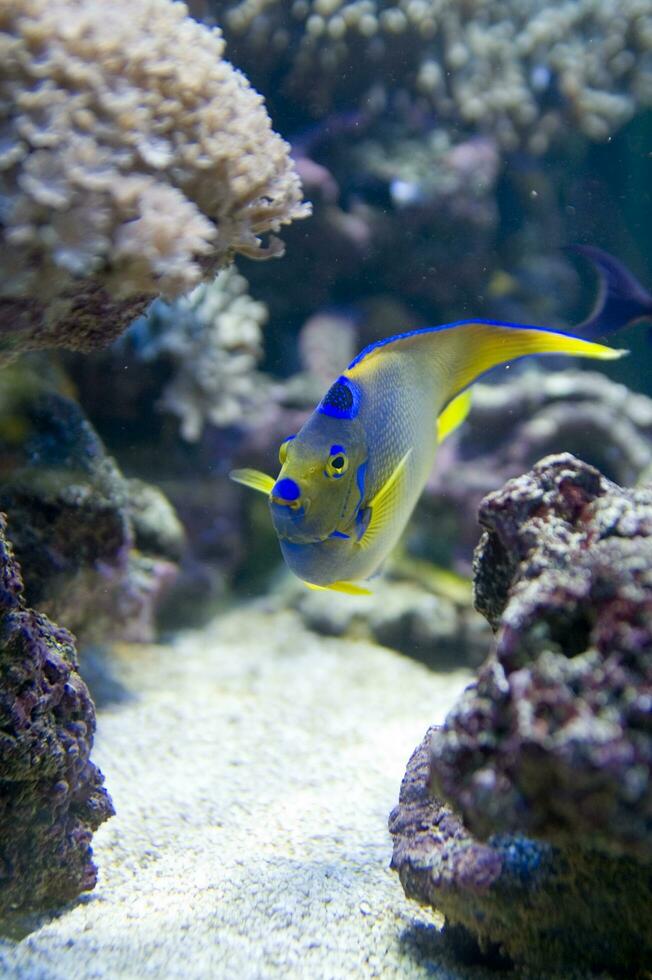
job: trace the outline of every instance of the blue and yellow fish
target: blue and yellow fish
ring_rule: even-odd
[[[360,583],[374,575],[401,536],[430,473],[439,443],[465,419],[470,406],[470,386],[491,368],[533,354],[553,354],[613,360],[626,353],[582,338],[538,327],[488,320],[470,320],[408,332],[376,342],[364,349],[334,383],[298,433],[283,441],[279,454],[281,466],[277,479],[249,468],[231,472],[231,478],[268,495],[272,519],[287,566],[308,585],[353,593],[368,592]]]

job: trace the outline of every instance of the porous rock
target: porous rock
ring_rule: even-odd
[[[648,935],[652,903],[649,881],[651,867],[627,858],[613,858],[589,849],[571,847],[565,849],[518,834],[496,834],[483,841],[472,835],[457,814],[433,792],[431,784],[432,744],[438,733],[433,727],[411,757],[401,788],[399,803],[390,816],[390,830],[394,839],[392,868],[397,871],[407,897],[442,911],[446,918],[445,932],[453,948],[464,956],[526,965],[538,971],[535,976],[544,976],[556,968],[573,966],[586,969],[634,971],[648,963],[652,948]]]
[[[67,625],[83,643],[117,640],[145,641],[153,639],[156,609],[176,576],[178,562],[183,546],[183,531],[170,504],[158,489],[125,478],[75,401],[66,395],[45,372],[40,376],[41,358],[33,364],[26,360],[3,369],[4,386],[0,401],[3,423],[0,429],[0,445],[5,463],[0,494],[0,507],[11,519],[13,545],[24,572],[26,602]]]
[[[480,383],[474,386],[472,406],[467,422],[440,447],[436,466],[418,506],[408,539],[410,549],[416,554],[446,565],[457,558],[468,562],[479,539],[477,512],[483,497],[508,480],[523,473],[548,454],[570,451],[599,469],[610,480],[629,487],[641,479],[652,462],[652,399],[598,373],[573,369],[552,372],[529,368],[492,385]],[[428,532],[428,527],[437,526],[437,535]]]
[[[443,910],[449,923],[485,951],[497,948],[516,962],[542,968],[571,963],[600,969],[635,970],[651,956],[648,923],[652,908],[652,727],[652,490],[619,488],[593,467],[567,453],[547,458],[485,499],[479,512],[484,533],[475,558],[475,601],[496,631],[495,648],[439,728],[431,730],[411,761],[391,826],[395,839],[394,861],[407,894]]]
[[[597,470],[567,454],[548,458],[483,501],[479,516],[485,532],[475,557],[475,603],[497,630],[495,651],[451,713],[433,744],[433,775],[442,793],[458,808],[470,829],[479,835],[516,830],[560,843],[576,842],[650,861],[652,854],[652,489],[624,490],[604,478]]]
[[[76,654],[72,634],[24,604],[21,571],[8,538],[6,517],[0,513],[0,916],[17,910],[40,909],[71,900],[96,884],[97,870],[92,860],[91,833],[114,812],[102,775],[90,759],[95,729],[95,709],[85,684],[77,672]]]

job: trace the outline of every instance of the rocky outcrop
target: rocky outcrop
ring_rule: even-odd
[[[95,710],[86,685],[78,674],[74,640],[70,633],[24,603],[22,574],[7,536],[7,521],[0,513],[0,914],[61,904],[94,887],[98,873],[92,859],[91,840],[93,831],[114,812],[100,772],[90,759],[95,729]]]
[[[495,648],[439,729],[431,732],[411,762],[391,828],[395,836],[394,864],[408,894],[442,908],[452,925],[461,925],[485,950],[495,943],[511,959],[540,967],[571,961],[602,968],[632,969],[652,953],[645,922],[652,913],[652,574],[652,490],[623,490],[586,463],[567,454],[549,457],[484,500],[479,513],[484,533],[475,558],[475,600],[496,631]]]

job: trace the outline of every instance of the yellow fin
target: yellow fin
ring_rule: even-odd
[[[236,482],[266,494],[269,495],[276,481],[272,477],[257,470],[248,468],[232,470],[229,474],[230,479]]]
[[[317,585],[307,582],[303,583],[312,590],[321,591],[331,590],[352,595],[372,595],[371,590],[352,582],[342,581],[338,581],[326,586]]]
[[[453,396],[465,389],[480,376],[495,366],[529,355],[538,354],[551,354],[586,357],[600,359],[616,359],[622,357],[627,351],[612,348],[563,333],[542,329],[477,322],[471,322],[454,328],[446,338],[456,344],[456,354],[453,360],[453,376],[449,391]],[[447,331],[443,331],[440,336],[443,340]]]
[[[374,372],[382,365],[382,356],[392,352],[411,356],[431,363],[437,382],[437,387],[447,400],[452,399],[492,368],[528,355],[553,354],[604,359],[617,359],[629,352],[612,348],[571,335],[546,329],[497,321],[470,320],[436,327],[412,331],[371,345],[354,360],[347,370],[347,376],[373,379]]]
[[[411,447],[403,457],[389,478],[367,505],[371,512],[369,523],[362,537],[358,543],[359,547],[365,549],[371,545],[376,538],[391,520],[397,507],[397,503],[403,488],[403,481],[407,462],[412,452]]]
[[[437,439],[438,443],[442,443],[453,431],[462,424],[468,415],[471,407],[472,399],[471,389],[467,389],[452,400],[438,417],[437,422]]]

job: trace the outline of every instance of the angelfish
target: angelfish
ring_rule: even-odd
[[[294,574],[309,585],[352,593],[368,592],[361,582],[373,576],[399,539],[423,489],[435,459],[437,446],[465,419],[470,407],[470,386],[491,368],[531,354],[554,354],[614,360],[626,352],[552,330],[497,321],[471,320],[402,333],[367,346],[334,382],[299,432],[282,442],[279,453],[281,468],[276,478],[251,469],[234,470],[230,475],[234,480],[268,495],[271,515],[285,561]]]

